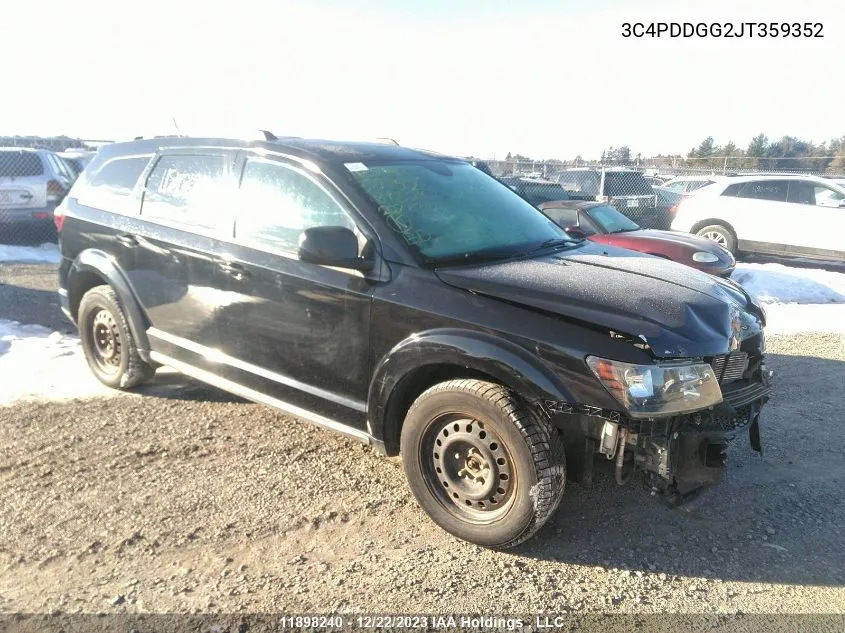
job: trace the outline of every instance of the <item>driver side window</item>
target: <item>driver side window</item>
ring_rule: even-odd
[[[817,206],[830,207],[840,207],[845,199],[845,195],[822,185],[815,185],[814,190],[815,203]]]
[[[817,206],[828,207],[838,207],[845,199],[845,195],[827,187],[811,181],[795,181],[789,183],[789,194],[788,201],[794,203]]]
[[[298,250],[300,234],[306,229],[321,226],[340,226],[355,230],[352,220],[324,188],[296,167],[260,159],[248,159],[244,167],[240,185],[240,193],[234,235],[239,242],[294,253]]]

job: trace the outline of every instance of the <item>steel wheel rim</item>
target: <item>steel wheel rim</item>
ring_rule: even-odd
[[[708,231],[701,234],[701,236],[705,238],[715,242],[727,250],[727,239],[725,235],[720,232],[716,231]]]
[[[93,317],[91,321],[92,353],[93,358],[98,368],[105,373],[113,374],[119,371],[122,358],[122,343],[117,323],[109,311],[101,308]]]
[[[447,414],[432,420],[425,432],[419,456],[426,482],[433,495],[447,511],[463,520],[477,524],[487,524],[497,520],[508,511],[513,502],[517,485],[517,476],[510,453],[500,437],[482,422],[464,414]]]

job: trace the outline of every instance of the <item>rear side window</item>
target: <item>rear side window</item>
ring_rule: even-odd
[[[737,194],[741,186],[741,183],[733,183],[724,189],[721,195],[724,196],[734,197],[738,195]]]
[[[611,196],[620,196],[653,195],[653,191],[651,186],[639,172],[617,172],[609,171],[605,173],[605,188],[604,195]]]
[[[34,177],[44,175],[44,167],[40,158],[37,154],[33,152],[4,151],[0,153],[0,178],[11,178]]]
[[[564,189],[569,192],[594,196],[598,195],[599,179],[599,175],[595,172],[585,171],[587,172],[563,172],[558,175],[557,179]]]
[[[742,184],[737,194],[738,197],[771,201],[785,202],[787,199],[788,181],[755,181]]]
[[[83,170],[83,166],[81,164],[77,159],[67,158],[61,158],[64,162],[73,172],[75,176],[79,176]]]
[[[51,153],[52,154],[47,154],[48,159],[51,163],[57,175],[63,176],[70,181],[74,180],[74,175],[71,170],[63,161],[63,160],[56,155]]]
[[[148,155],[112,159],[107,162],[98,170],[88,177],[88,186],[94,188],[100,187],[107,188],[111,194],[128,196],[132,191],[140,176],[152,156]]]
[[[227,210],[221,202],[228,197],[227,160],[223,155],[176,154],[162,156],[153,168],[147,181],[142,206],[142,216],[184,226],[215,230],[221,227]]]
[[[701,180],[699,181],[691,181],[687,184],[686,191],[689,192],[693,191],[709,184],[715,182],[711,180]]]
[[[528,198],[533,204],[539,204],[546,202],[569,199],[568,195],[561,185],[557,184],[535,183],[523,183],[523,187],[520,193]]]
[[[92,163],[93,170],[86,172],[72,189],[70,195],[84,205],[120,214],[138,214],[139,200],[131,195],[140,176],[153,155],[107,159],[104,163]]]

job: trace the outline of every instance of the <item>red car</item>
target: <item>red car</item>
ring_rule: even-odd
[[[737,264],[732,254],[711,240],[684,233],[647,229],[643,229],[633,221],[612,207],[600,202],[584,201],[552,201],[539,205],[540,209],[571,236],[641,252],[672,260],[720,277],[729,277]]]

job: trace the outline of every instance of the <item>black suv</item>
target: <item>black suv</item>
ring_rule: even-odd
[[[573,200],[595,200],[609,204],[644,228],[661,229],[668,229],[671,222],[666,210],[662,208],[654,190],[642,173],[633,169],[599,167],[597,168],[569,168],[555,174],[551,179],[560,184]]]
[[[434,521],[462,539],[500,549],[530,538],[557,509],[567,478],[589,484],[595,464],[608,464],[621,484],[635,471],[671,501],[721,480],[727,441],[747,424],[752,445],[759,450],[759,414],[769,391],[769,374],[764,365],[764,312],[737,286],[662,259],[569,238],[560,227],[506,186],[462,160],[390,145],[295,139],[243,141],[200,138],[144,139],[105,146],[82,174],[55,216],[61,239],[60,296],[64,312],[78,325],[89,368],[107,385],[125,390],[151,378],[162,363],[210,384],[369,443],[388,456],[400,454],[412,492]]]
[[[570,197],[560,184],[542,179],[522,177],[507,176],[499,178],[500,181],[515,191],[533,205],[538,206],[544,203],[556,201],[569,200]]]

